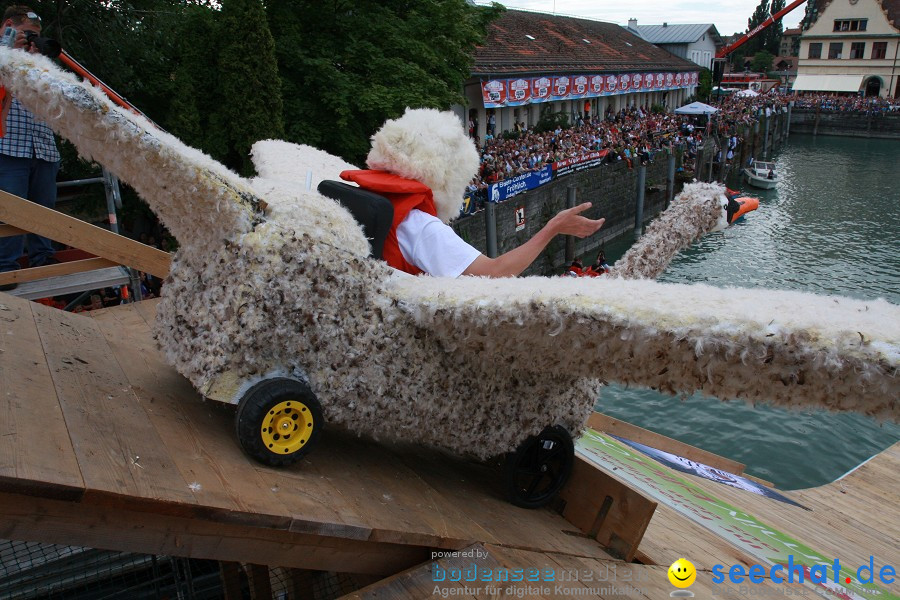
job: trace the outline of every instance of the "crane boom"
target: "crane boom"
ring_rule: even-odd
[[[723,59],[739,47],[751,39],[755,37],[771,25],[779,20],[784,16],[805,2],[807,0],[794,0],[791,4],[775,14],[770,16],[756,27],[731,44],[719,50],[716,54],[716,59]]]

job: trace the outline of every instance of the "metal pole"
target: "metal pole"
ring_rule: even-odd
[[[488,258],[496,258],[498,255],[496,218],[496,203],[490,201],[486,203],[485,212],[486,242],[486,250]]]
[[[634,232],[635,240],[641,236],[643,227],[643,213],[645,192],[646,172],[646,165],[642,165],[638,167],[638,175],[636,201],[636,212]]]
[[[676,166],[676,159],[674,149],[668,153],[666,202],[666,209],[673,199],[674,195]]]
[[[763,157],[768,159],[769,141],[769,122],[770,120],[768,115],[764,115],[764,128],[763,151]]]
[[[785,136],[786,141],[789,137],[790,129],[792,117],[792,109],[794,102],[790,101],[788,104],[787,119],[787,126]]]
[[[103,180],[107,205],[109,223],[111,231],[118,234],[119,230],[117,221],[116,204],[116,199],[119,193],[118,183],[117,179],[113,176],[104,168],[103,171]],[[121,205],[121,200],[118,204]]]
[[[575,240],[574,236],[568,235],[565,238],[565,257],[566,265],[570,264],[574,261],[575,255]],[[576,207],[576,186],[571,184],[567,186],[566,209]]]

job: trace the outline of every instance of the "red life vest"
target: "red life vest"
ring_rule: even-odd
[[[406,261],[401,252],[396,232],[397,228],[414,208],[436,217],[437,214],[431,189],[420,182],[402,177],[386,171],[378,170],[346,170],[339,175],[342,179],[356,183],[362,188],[387,198],[393,206],[394,212],[391,228],[384,243],[383,256],[386,262],[393,268],[415,275],[424,272]]]

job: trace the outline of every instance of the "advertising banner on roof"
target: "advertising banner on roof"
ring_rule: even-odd
[[[684,73],[626,73],[599,75],[585,75],[545,76],[502,80],[498,79],[481,81],[483,101],[485,108],[501,108],[505,106],[519,106],[554,101],[569,100],[630,93],[641,91],[669,90],[689,87],[698,83],[698,72],[686,72]]]
[[[531,94],[532,102],[544,102],[549,100],[551,95],[551,79],[545,76],[543,77],[537,77],[532,79],[532,90]]]
[[[607,94],[611,94],[615,92],[618,84],[618,79],[616,75],[607,75],[605,78],[605,90]]]
[[[507,106],[517,106],[530,103],[532,82],[531,78],[525,79],[519,79],[509,80],[507,84],[507,93],[508,95]]]
[[[570,92],[570,97],[583,97],[589,93],[588,82],[588,77],[583,75],[573,77],[572,86]]]
[[[565,100],[569,95],[571,87],[571,78],[568,76],[558,76],[553,78],[553,83],[551,89],[551,100]]]
[[[506,81],[502,80],[492,80],[482,83],[482,87],[484,106],[487,108],[502,107],[506,102]]]

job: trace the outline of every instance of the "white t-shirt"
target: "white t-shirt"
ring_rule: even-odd
[[[396,233],[401,253],[406,261],[432,276],[439,277],[459,277],[481,253],[463,240],[448,226],[435,217],[414,208],[398,226]]]

